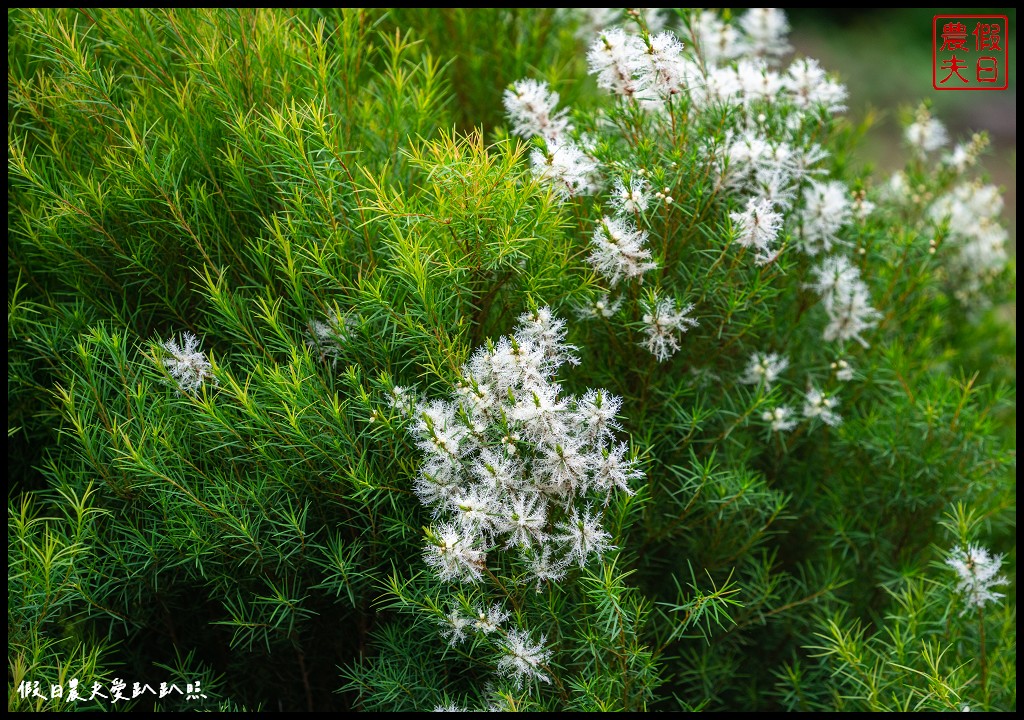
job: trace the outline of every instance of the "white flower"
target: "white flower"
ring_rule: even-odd
[[[563,342],[566,335],[566,324],[563,319],[555,318],[549,307],[542,307],[532,312],[523,313],[519,318],[519,325],[516,332],[516,338],[522,344],[533,342],[540,347],[548,361],[555,367],[566,361],[573,365],[578,364],[579,360],[572,353],[578,348]]]
[[[534,491],[517,493],[508,498],[504,505],[501,519],[503,532],[508,534],[506,548],[517,546],[526,548],[531,547],[536,543],[543,544],[547,539],[545,528],[547,521],[547,507],[543,497]]]
[[[842,417],[833,411],[838,405],[838,399],[833,396],[827,396],[812,386],[807,389],[805,402],[803,408],[803,414],[805,418],[810,419],[817,418],[827,425],[835,427],[842,423]]]
[[[824,305],[831,321],[823,331],[823,339],[827,341],[843,341],[854,339],[866,348],[868,344],[861,334],[875,326],[881,314],[871,306],[869,293],[866,285],[860,281],[848,288],[847,292],[834,294]]]
[[[513,125],[512,132],[525,138],[539,136],[548,142],[558,142],[571,127],[566,117],[567,109],[555,110],[559,100],[558,93],[550,90],[546,82],[529,79],[523,79],[514,83],[511,89],[506,89],[503,98],[504,106]]]
[[[739,18],[739,24],[746,36],[745,40],[750,52],[754,55],[777,58],[787,53],[792,49],[787,40],[787,35],[789,31],[789,24],[784,12],[776,8],[753,8]]]
[[[768,354],[755,352],[751,357],[740,381],[746,384],[758,385],[763,382],[765,390],[769,390],[773,382],[787,369],[789,362],[786,357],[775,353]]]
[[[956,276],[962,283],[962,290],[969,294],[979,289],[983,284],[1005,267],[1008,257],[1006,246],[1009,237],[1007,231],[999,222],[998,217],[1003,207],[1003,200],[996,186],[976,183],[960,183],[950,192],[938,198],[929,209],[928,215],[937,224],[946,222],[949,232],[949,241],[953,251],[950,262]]]
[[[832,368],[835,372],[836,378],[841,381],[851,381],[854,377],[854,371],[847,361],[841,358],[832,363]]]
[[[590,468],[590,457],[584,452],[580,443],[567,438],[563,442],[559,442],[554,445],[542,444],[539,449],[541,455],[534,460],[533,471],[536,480],[544,483],[539,487],[550,496],[560,497],[571,501],[578,492],[585,491],[588,485],[588,472]]]
[[[509,616],[509,612],[505,611],[495,602],[486,612],[480,609],[476,609],[473,624],[474,629],[485,634],[489,634],[500,629],[501,624],[505,622]]]
[[[642,278],[644,273],[657,268],[657,264],[650,260],[652,252],[644,246],[648,232],[639,230],[626,220],[605,216],[595,230],[591,243],[591,253],[587,260],[613,285],[624,279]]]
[[[849,194],[845,185],[837,181],[832,181],[825,183],[813,181],[803,192],[804,209],[801,215],[801,236],[803,240],[802,249],[811,256],[823,251],[828,253],[835,244],[840,242],[837,235],[842,226],[848,223],[852,214]]]
[[[970,543],[965,551],[962,547],[955,548],[946,561],[956,572],[958,576],[957,591],[966,594],[967,605],[960,614],[966,614],[974,608],[982,608],[986,603],[1002,598],[1003,594],[992,590],[996,586],[1008,584],[1007,578],[998,575],[1002,561],[1002,555],[991,556],[987,549]]]
[[[164,342],[162,346],[171,356],[163,359],[164,366],[177,383],[180,391],[197,394],[204,383],[209,381],[216,385],[217,380],[212,371],[212,366],[205,354],[199,349],[200,341],[193,333],[187,331],[182,334],[182,339],[180,343],[173,337]]]
[[[397,385],[392,388],[388,398],[388,405],[399,412],[403,417],[409,417],[413,414],[416,403],[416,399],[415,394],[411,392],[406,388]]]
[[[513,628],[508,633],[499,643],[502,655],[498,662],[498,670],[513,680],[517,687],[521,687],[524,680],[534,678],[550,684],[550,678],[543,672],[543,668],[551,658],[552,652],[544,647],[547,638],[542,634],[539,643],[533,643],[528,632]]]
[[[496,523],[498,511],[496,494],[485,486],[478,486],[453,496],[449,501],[449,509],[466,533],[472,535],[482,534],[488,538]]]
[[[577,145],[569,141],[559,142],[549,141],[547,151],[534,150],[531,154],[531,163],[534,176],[552,187],[560,199],[565,200],[581,195],[592,194],[596,188],[594,177],[597,171],[597,163]]]
[[[522,422],[524,433],[527,439],[538,443],[555,442],[565,434],[568,411],[568,399],[558,399],[558,386],[546,385],[522,394],[508,413],[510,418]]]
[[[476,547],[479,542],[479,538],[464,531],[452,523],[445,523],[434,529],[428,531],[428,544],[424,555],[426,563],[433,568],[442,581],[453,581],[476,582],[482,579],[483,570],[486,566],[485,553]]]
[[[588,38],[599,31],[629,20],[629,18],[624,16],[623,8],[573,8],[569,10],[580,17],[580,24],[576,35],[581,38]],[[661,8],[630,8],[629,11],[639,11],[643,18],[649,32],[653,34],[658,32],[665,26],[666,18]]]
[[[660,361],[664,361],[680,349],[680,342],[677,334],[687,332],[689,328],[696,327],[699,323],[688,315],[695,307],[691,304],[678,308],[672,298],[643,302],[645,331],[647,339],[643,345]]]
[[[758,264],[764,264],[773,258],[771,245],[777,238],[784,220],[782,214],[774,211],[772,202],[766,199],[749,199],[745,212],[729,213],[734,224],[736,234],[735,241],[743,247],[754,248],[756,252],[755,259]]]
[[[831,114],[846,110],[844,103],[847,95],[846,87],[826,77],[825,73],[817,61],[811,58],[804,58],[793,62],[782,82],[786,89],[791,93],[794,104],[800,108],[821,107]]]
[[[736,70],[743,100],[746,105],[758,102],[773,102],[783,89],[782,79],[777,72],[769,69],[763,61],[757,60],[741,60],[737,65]]]
[[[542,545],[540,549],[529,557],[531,575],[537,580],[537,592],[541,590],[541,584],[546,581],[556,582],[565,576],[568,564],[568,558],[557,558],[549,545]]]
[[[600,296],[592,303],[580,306],[575,308],[577,316],[581,319],[588,319],[601,317],[605,318],[609,318],[616,314],[623,304],[622,296],[613,299],[606,293]]]
[[[723,22],[716,12],[705,10],[699,13],[691,22],[692,37],[696,46],[706,65],[713,66],[738,58],[747,50],[739,32],[733,25]]]
[[[470,626],[472,620],[462,615],[458,606],[453,606],[449,613],[439,620],[442,626],[442,634],[451,646],[453,647],[466,639],[466,628]]]
[[[618,214],[629,215],[645,212],[650,201],[645,191],[649,185],[644,178],[632,176],[627,184],[620,178],[616,179],[611,198],[611,202],[616,209]]]
[[[576,425],[582,429],[582,436],[587,442],[600,443],[607,439],[612,437],[613,431],[622,429],[616,418],[622,404],[622,398],[608,393],[602,390],[588,390],[578,402],[573,415]]]
[[[908,126],[905,131],[905,138],[911,148],[922,154],[936,150],[948,142],[948,135],[944,126],[941,122],[924,113],[916,122]]]
[[[645,57],[646,64],[641,66],[639,80],[640,87],[646,97],[659,100],[679,94],[686,89],[689,78],[699,74],[698,69],[683,57],[683,45],[672,33],[664,32],[650,37]]]
[[[483,485],[498,492],[519,487],[523,483],[522,472],[522,464],[514,458],[506,457],[492,449],[486,447],[482,449],[471,467],[473,473]]]
[[[976,132],[968,143],[961,143],[956,146],[950,155],[945,157],[943,161],[957,170],[958,172],[963,173],[969,167],[974,165],[977,161],[978,157],[988,144],[988,140],[987,136]]]
[[[596,464],[594,471],[594,486],[598,489],[604,491],[610,491],[614,488],[618,488],[630,495],[635,494],[635,490],[629,487],[629,480],[643,477],[644,473],[636,467],[636,463],[625,458],[628,447],[626,443],[620,443],[610,448],[602,448],[601,453],[601,458]]]
[[[602,31],[592,44],[587,56],[590,73],[596,75],[598,86],[619,95],[633,97],[640,88],[636,75],[645,65],[646,46],[639,37],[627,33],[620,26]]]
[[[599,557],[607,550],[616,549],[610,544],[611,536],[602,528],[600,517],[590,514],[589,510],[581,514],[578,508],[573,507],[569,517],[557,526],[562,532],[554,538],[563,545],[566,552],[566,559],[570,561],[575,560],[582,568],[591,554]]]
[[[844,341],[852,339],[857,341],[865,347],[869,346],[860,333],[874,327],[881,315],[870,304],[870,294],[867,286],[860,277],[859,269],[842,256],[831,256],[811,271],[818,278],[808,286],[816,290],[822,297],[822,302],[830,320],[823,333],[823,338],[827,341]]]
[[[792,409],[786,406],[780,406],[762,413],[762,419],[766,422],[771,423],[771,430],[777,432],[787,432],[793,429],[798,422],[792,418],[793,413]]]

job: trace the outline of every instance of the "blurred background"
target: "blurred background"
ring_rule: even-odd
[[[862,156],[885,176],[903,163],[907,154],[902,145],[901,111],[912,112],[922,100],[931,102],[934,116],[947,125],[953,144],[968,138],[974,131],[988,131],[992,143],[982,162],[992,181],[1004,189],[1004,217],[1009,227],[1011,240],[1010,252],[1015,255],[1016,223],[1016,9],[1012,8],[960,8],[828,9],[786,9],[792,28],[791,40],[797,54],[817,58],[825,69],[837,73],[849,89],[849,118],[856,123],[873,114],[877,122],[868,136]],[[1007,15],[1009,22],[1009,89],[1000,91],[939,91],[932,87],[932,17],[942,14],[980,14]]]

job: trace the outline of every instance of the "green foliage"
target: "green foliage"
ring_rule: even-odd
[[[963,298],[949,222],[934,222],[926,203],[967,181],[912,157],[904,176],[922,192],[913,202],[882,202],[875,178],[852,174],[861,131],[822,111],[813,140],[833,153],[822,170],[879,200],[878,210],[842,230],[880,315],[861,343],[822,340],[827,317],[810,283],[818,260],[800,252],[799,228],[787,226],[769,263],[734,241],[744,202],[728,188],[723,148],[744,121],[737,106],[704,107],[682,94],[658,114],[599,93],[586,75],[586,24],[567,10],[333,10],[9,10],[8,416],[9,710],[109,709],[91,690],[124,680],[127,709],[419,711],[448,706],[542,711],[1015,709],[1015,337],[1001,319],[1016,300],[1013,262]],[[542,581],[494,546],[479,584],[440,580],[423,561],[438,522],[416,494],[426,451],[397,387],[425,401],[450,395],[473,352],[509,334],[520,314],[545,306],[564,319],[581,363],[560,376],[567,396],[598,387],[622,399],[620,436],[644,477],[592,504],[611,547]],[[615,212],[606,193],[565,199],[530,168],[551,146],[510,136],[501,98],[511,82],[545,77],[581,108],[570,119],[608,185],[645,171],[651,210],[632,215],[658,268],[615,287],[587,260],[595,230]],[[971,543],[1005,556],[1001,601],[974,609],[957,590],[949,552]],[[764,414],[786,403],[797,408],[812,385],[841,398],[842,425],[808,418],[789,432],[775,432]],[[669,358],[647,352],[652,310],[662,300],[694,305],[692,326]],[[754,352],[786,353],[791,369],[775,384],[742,379]],[[201,686],[206,698],[132,696],[135,684]],[[445,642],[453,614],[483,623],[459,642]],[[203,367],[194,391],[181,382],[179,361]],[[785,120],[766,107],[765,133],[784,133]],[[621,310],[593,312],[613,289]],[[684,39],[692,21],[681,13],[669,20]],[[496,606],[505,619],[491,629],[480,615]],[[852,383],[839,379],[839,360],[854,366]],[[80,680],[81,702],[67,698],[70,679]],[[508,672],[517,657],[530,671]]]

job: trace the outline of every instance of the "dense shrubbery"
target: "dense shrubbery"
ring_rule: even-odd
[[[906,168],[889,179],[867,176],[852,154],[863,129],[842,120],[845,88],[810,59],[790,58],[784,16],[776,11],[583,15],[559,10],[343,11],[10,11],[9,16],[9,709],[108,708],[117,689],[136,707],[286,709],[758,710],[1015,709],[1015,339],[999,318],[1015,297],[1015,265],[1007,261],[998,190],[979,180],[984,135],[950,140],[924,105],[908,116]]]

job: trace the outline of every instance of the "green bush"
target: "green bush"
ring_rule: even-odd
[[[8,400],[9,404],[9,709],[432,710],[1015,710],[1015,334],[1003,320],[1015,301],[1015,271],[997,215],[1002,200],[977,172],[983,133],[945,152],[945,131],[924,106],[908,113],[906,169],[886,180],[862,172],[854,150],[867,129],[843,121],[844,88],[809,59],[787,60],[785,17],[769,10],[722,18],[711,13],[332,9],[328,10],[9,10]]]

